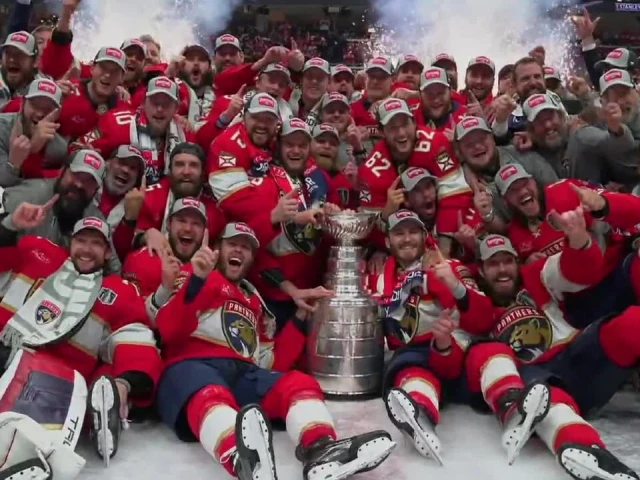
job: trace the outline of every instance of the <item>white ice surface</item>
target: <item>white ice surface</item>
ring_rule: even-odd
[[[356,476],[354,480],[558,480],[569,478],[557,464],[551,454],[538,438],[532,438],[511,467],[507,465],[505,452],[500,445],[500,429],[493,416],[482,416],[463,406],[450,406],[444,410],[438,431],[443,447],[444,467],[439,467],[419,455],[412,446],[392,425],[388,419],[381,400],[373,400],[365,402],[331,402],[328,407],[333,415],[339,435],[348,436],[376,429],[387,429],[399,446],[377,470]],[[86,445],[77,451],[88,460],[80,479],[131,480],[225,480],[230,477],[211,459],[198,443],[186,444],[179,441],[169,429],[159,424],[134,425],[124,433],[117,455],[107,470]],[[610,450],[636,471],[640,471],[640,394],[626,392],[617,395],[594,423]],[[298,480],[302,478],[300,465],[294,455],[294,446],[285,432],[275,432],[274,438],[279,480]]]

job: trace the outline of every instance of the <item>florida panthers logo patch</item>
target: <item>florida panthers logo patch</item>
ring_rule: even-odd
[[[419,318],[419,309],[420,295],[416,293],[411,293],[404,306],[404,312],[402,317],[399,322],[396,323],[395,335],[403,344],[409,344],[414,338],[418,328]]]
[[[46,325],[56,320],[60,316],[62,312],[60,308],[56,305],[49,301],[45,300],[36,308],[36,325]]]
[[[235,301],[231,300],[226,302],[222,310],[222,327],[224,334],[229,346],[239,355],[246,358],[252,358],[256,352],[258,345],[258,336],[255,326],[256,322],[253,313],[248,308]]]

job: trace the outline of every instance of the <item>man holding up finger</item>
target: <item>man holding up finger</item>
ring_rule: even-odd
[[[54,82],[46,79],[42,79],[32,82],[22,104],[20,112],[0,114],[0,187],[7,187],[18,184],[22,178],[42,178],[46,176],[55,176],[67,157],[67,141],[57,133],[59,126],[57,120],[62,100],[62,91]]]
[[[435,429],[440,417],[439,404],[443,387],[457,400],[464,401],[463,392],[458,386],[465,351],[469,343],[470,337],[457,326],[459,319],[472,304],[474,311],[491,310],[490,301],[478,289],[469,270],[457,260],[445,260],[417,214],[408,210],[400,210],[389,216],[387,244],[391,254],[385,263],[381,274],[368,276],[367,285],[381,306],[383,326],[387,343],[394,354],[383,375],[383,396],[390,419],[396,427],[409,436],[418,451],[441,464],[440,445]]]

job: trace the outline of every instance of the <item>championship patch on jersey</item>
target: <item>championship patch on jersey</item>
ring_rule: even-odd
[[[436,162],[441,171],[445,173],[449,170],[453,169],[455,166],[453,161],[450,156],[448,152],[443,151],[437,156]]]
[[[237,164],[237,158],[233,155],[229,153],[225,152],[221,152],[219,155],[219,167],[224,168],[228,168],[235,167]]]
[[[494,337],[502,343],[509,345],[520,360],[525,363],[530,363],[546,352],[551,346],[553,342],[553,329],[551,323],[544,313],[540,310],[527,292],[523,290],[518,294],[514,303],[505,309],[498,322],[493,333]]]
[[[62,310],[56,305],[52,302],[44,299],[36,309],[36,325],[45,325],[50,323],[57,319],[62,313]]]
[[[117,298],[117,294],[111,289],[104,287],[102,287],[100,291],[98,296],[98,300],[105,305],[113,305]]]
[[[339,188],[338,187],[337,192],[344,206],[349,204],[350,196],[350,190],[345,188]]]
[[[247,358],[253,357],[258,347],[258,336],[255,325],[256,323],[253,313],[245,306],[233,300],[229,300],[224,304],[221,315],[222,329],[228,344],[238,355]]]

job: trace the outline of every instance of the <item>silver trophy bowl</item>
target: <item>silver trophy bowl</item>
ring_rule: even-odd
[[[384,341],[381,321],[378,317],[376,305],[363,288],[364,261],[361,247],[354,245],[358,241],[367,238],[375,223],[376,216],[372,213],[340,213],[326,216],[323,229],[338,242],[331,249],[328,261],[327,286],[335,291],[335,297],[321,301],[311,323],[311,330],[308,336],[307,350],[309,370],[319,383],[324,393],[333,398],[357,398],[379,394],[384,352]]]
[[[354,245],[356,241],[365,239],[371,232],[375,224],[376,217],[375,213],[364,212],[360,213],[341,213],[326,215],[323,230],[341,245]]]

